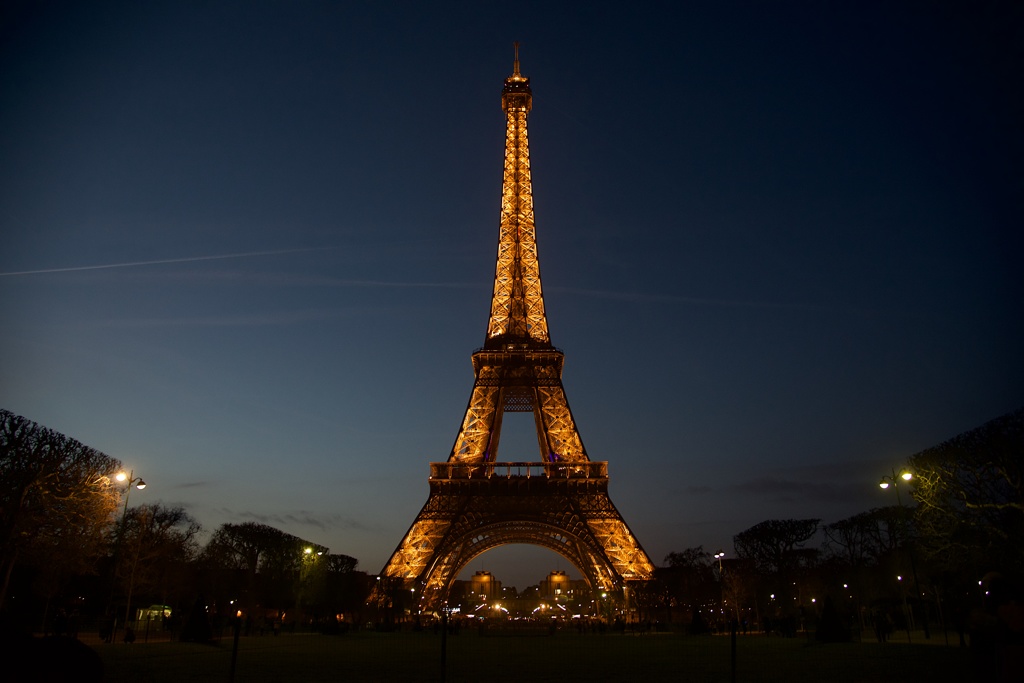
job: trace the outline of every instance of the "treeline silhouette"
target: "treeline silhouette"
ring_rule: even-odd
[[[0,608],[7,620],[31,631],[72,633],[86,624],[111,639],[151,626],[200,641],[238,617],[248,632],[274,633],[297,624],[334,632],[378,618],[366,604],[377,578],[359,571],[356,559],[261,523],[223,524],[201,545],[201,525],[182,508],[158,504],[125,506],[128,489],[115,479],[122,463],[75,440],[5,410],[0,410],[0,549],[2,580]],[[719,553],[698,547],[668,554],[650,582],[634,586],[628,597],[635,620],[698,633],[716,629],[772,631],[786,636],[812,628],[825,639],[843,639],[858,631],[881,638],[894,630],[915,631],[937,624],[964,633],[969,613],[985,603],[987,587],[999,582],[1001,600],[1017,599],[1024,557],[1024,408],[914,455],[893,472],[892,483],[902,492],[898,503],[824,525],[820,519],[766,520],[735,535],[732,548]],[[389,620],[401,622],[412,603],[390,606]]]

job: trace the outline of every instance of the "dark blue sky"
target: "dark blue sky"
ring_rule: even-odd
[[[874,483],[907,456],[1024,404],[1022,47],[1021,8],[1010,3],[719,3],[690,9],[678,3],[54,3],[6,3],[0,63],[0,405],[116,456],[152,483],[136,500],[183,504],[210,529],[226,521],[260,520],[358,558],[364,571],[378,572],[427,498],[427,463],[447,457],[473,384],[469,353],[483,343],[496,251],[504,125],[499,96],[516,40],[535,95],[530,130],[540,258],[552,339],[566,353],[565,388],[590,457],[610,462],[612,498],[655,562],[689,546],[731,550],[731,536],[769,517],[820,517],[827,523],[890,502]],[[552,568],[553,556],[522,570],[527,553],[495,551],[472,563],[522,587]],[[509,420],[502,437],[505,456],[532,459],[532,425]]]

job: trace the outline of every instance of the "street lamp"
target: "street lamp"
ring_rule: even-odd
[[[898,502],[902,505],[900,501],[898,484],[899,480],[906,482],[913,480],[913,474],[909,471],[903,470],[897,475],[894,469],[891,476],[883,475],[878,486],[882,489],[885,490],[891,486],[896,490]]]
[[[141,478],[134,478],[132,470],[127,474],[122,471],[115,475],[115,480],[122,483],[126,482],[126,492],[122,518],[122,527],[123,527],[127,510],[130,491],[133,484],[137,489],[142,490],[146,488],[147,484]]]
[[[907,511],[900,495],[900,483],[910,483],[914,478],[913,473],[903,468],[898,474],[894,468],[890,475],[883,475],[878,486],[885,491],[891,487],[895,490],[898,504],[904,527],[904,533],[909,536],[906,517]],[[918,599],[922,597],[912,545],[908,543],[907,550],[913,576],[915,593]],[[923,626],[925,638],[930,640],[930,634],[927,615],[927,607],[925,607]],[[908,630],[908,641],[909,639],[909,628]]]
[[[126,474],[122,471],[115,475],[115,480],[126,485],[125,499],[118,538],[117,551],[119,557],[126,527],[126,517],[131,489],[133,485],[140,490],[145,489],[147,485],[140,477],[135,479],[133,470]],[[125,626],[127,630],[130,616],[130,607],[134,584],[134,576],[138,558],[139,548],[137,547],[130,577],[125,613]],[[110,639],[115,642],[116,624]],[[117,563],[115,559],[115,574],[117,569]]]
[[[718,561],[719,571],[718,578],[720,590],[720,611],[724,620],[724,591],[723,576],[722,561],[725,555],[724,551],[720,550],[712,556]]]

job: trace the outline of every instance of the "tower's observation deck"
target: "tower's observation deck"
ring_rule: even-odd
[[[542,479],[563,481],[580,480],[598,482],[607,480],[607,461],[589,461],[584,463],[507,462],[496,462],[483,465],[471,465],[448,462],[435,462],[430,464],[430,483],[446,481],[506,479],[507,480]]]
[[[502,107],[504,111],[516,110],[525,112],[529,112],[532,106],[532,94],[529,83],[529,78],[521,75],[519,70],[518,49],[516,49],[513,73],[505,81],[502,97]]]

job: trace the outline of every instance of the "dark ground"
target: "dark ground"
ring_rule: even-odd
[[[582,635],[564,631],[554,635],[484,636],[467,630],[447,638],[447,664],[442,678],[440,635],[429,631],[417,633],[356,633],[337,636],[289,635],[240,638],[234,680],[247,682],[388,681],[510,681],[555,682],[621,680],[727,682],[731,680],[731,649],[729,636],[685,636],[674,634],[624,635]],[[800,637],[738,636],[736,682],[912,682],[977,681],[970,649],[957,647],[955,637],[947,648],[941,635],[928,642],[875,642],[822,644]],[[133,645],[92,643],[103,662],[108,683],[134,682],[229,681],[233,645],[229,638],[212,645],[170,642],[137,643]]]

